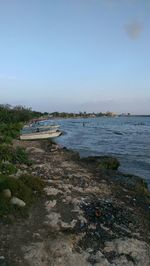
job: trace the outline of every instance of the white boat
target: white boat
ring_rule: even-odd
[[[34,133],[43,132],[55,130],[56,131],[59,127],[59,125],[43,126],[39,125],[41,126],[24,126],[20,133],[23,134],[27,134]]]
[[[23,130],[27,130],[38,129],[40,130],[45,129],[57,129],[61,126],[57,125],[43,125],[39,124],[41,125],[35,124],[28,124],[30,125],[25,125],[23,128]]]
[[[49,139],[59,137],[62,133],[61,131],[57,130],[58,131],[54,130],[49,130],[51,131],[40,132],[36,133],[32,133],[24,134],[20,135],[20,139],[23,140],[34,140],[45,139]]]
[[[57,125],[43,125],[37,126],[37,125],[35,126],[39,129],[49,129],[47,128],[52,129],[57,129],[61,126]]]

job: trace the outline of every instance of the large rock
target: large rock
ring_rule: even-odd
[[[3,196],[6,198],[11,198],[12,194],[10,189],[4,189],[3,192]]]
[[[25,207],[26,203],[22,200],[16,197],[12,197],[11,202],[10,200],[11,204],[16,205],[20,207]]]

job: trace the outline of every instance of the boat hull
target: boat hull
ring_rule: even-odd
[[[45,132],[33,133],[20,135],[20,140],[35,140],[46,139],[50,139],[58,137],[63,133],[60,131],[55,131],[53,132]]]

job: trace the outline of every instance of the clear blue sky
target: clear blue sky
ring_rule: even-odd
[[[30,106],[39,110],[46,111],[103,111],[131,112],[136,113],[150,113],[150,0],[0,0],[0,103],[19,104]]]

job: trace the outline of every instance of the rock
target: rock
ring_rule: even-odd
[[[25,254],[24,253],[24,258],[28,263],[28,265],[37,266],[47,266],[49,261],[49,255],[46,250],[44,242],[36,242],[38,243],[34,243],[30,246],[24,247],[22,249]]]
[[[113,179],[124,186],[125,186],[124,189],[126,188],[127,189],[130,191],[132,190],[133,188],[137,195],[148,196],[150,196],[150,193],[148,189],[148,185],[144,179],[140,177],[135,175],[127,174],[120,172],[115,172],[114,176],[113,174]]]
[[[94,255],[91,255],[90,259],[89,257],[89,260],[92,264],[92,266],[94,262],[94,266],[110,266],[110,264],[103,254],[99,251]]]
[[[7,264],[4,256],[0,256],[0,266],[7,266]]]
[[[148,230],[145,229],[146,219],[143,218],[144,209],[140,212],[141,208],[135,208],[126,195],[130,196],[132,201],[138,201],[136,195],[129,190],[126,186],[114,186],[115,180],[122,179],[122,173],[110,170],[116,168],[111,164],[116,163],[114,159],[107,157],[96,157],[88,161],[72,161],[71,155],[62,150],[58,153],[51,153],[41,154],[32,154],[35,164],[28,170],[35,171],[35,175],[39,175],[45,178],[45,194],[33,214],[28,222],[32,225],[30,229],[27,222],[26,224],[30,231],[22,235],[20,240],[20,233],[16,237],[21,248],[25,245],[27,246],[20,256],[26,260],[23,264],[35,266],[89,266],[148,266],[149,256],[149,246],[145,243],[148,239]],[[19,229],[19,233],[26,228],[23,223]],[[34,141],[28,144],[33,146]],[[14,249],[16,241],[14,236]],[[140,239],[137,243],[135,238]],[[37,212],[39,217],[36,220]],[[146,241],[142,242],[142,238]]]
[[[46,152],[42,149],[34,147],[27,147],[26,151],[27,149],[27,152],[34,153],[44,153]]]
[[[55,196],[59,193],[63,194],[62,193],[62,191],[57,189],[53,187],[47,187],[45,188],[44,189],[44,190],[48,196],[53,196],[51,195]]]
[[[38,233],[33,233],[33,238],[37,239],[41,239],[41,235]]]
[[[57,266],[91,266],[91,265],[88,261],[89,254],[85,252],[78,253],[74,251],[73,250],[73,246],[71,242],[71,241],[65,239],[65,236],[64,239],[58,239],[54,240],[50,248],[50,255],[51,253],[50,260],[50,264],[48,265]]]
[[[19,169],[18,170],[16,174],[12,174],[8,176],[11,177],[15,179],[19,179],[19,177],[23,175],[28,173],[27,170],[23,170]]]
[[[46,210],[49,211],[53,208],[54,208],[57,203],[57,201],[55,200],[51,200],[53,201],[47,201],[46,204]]]
[[[73,247],[70,241],[65,239],[65,236],[62,240],[62,238],[58,239],[57,238],[52,241],[46,242],[47,241],[43,242],[32,243],[31,246],[26,247],[22,248],[22,249],[25,254],[24,253],[24,258],[26,261],[28,265],[37,266],[49,266],[47,265],[56,266],[91,266],[91,264],[87,261],[89,254],[85,252],[80,253],[74,252],[73,251]]]
[[[24,170],[28,169],[28,166],[26,164],[21,164],[20,167],[22,170],[26,169]]]
[[[11,204],[16,205],[20,207],[25,207],[26,205],[26,203],[22,200],[16,197],[12,197],[11,201],[10,199]]]
[[[133,239],[127,238],[123,239],[117,239],[111,242],[105,242],[105,245],[104,252],[110,253],[115,252],[117,256],[116,257],[113,261],[114,265],[124,266],[133,265],[142,266],[140,265],[149,266],[150,264],[150,247],[144,241],[140,241],[136,239],[132,238]],[[132,260],[133,262],[134,260],[134,264],[129,264],[129,261],[125,259],[129,256]],[[122,262],[121,264],[120,256],[122,256]],[[119,260],[119,264],[117,264],[118,262]],[[117,257],[118,255],[118,259]]]
[[[74,221],[73,219],[71,223],[67,223],[62,221],[60,223],[61,229],[68,230],[68,229],[72,229],[76,226],[77,220],[74,219]]]
[[[48,226],[49,226],[56,231],[56,230],[59,231],[60,229],[60,217],[61,217],[59,213],[53,212],[52,212],[46,216],[47,218],[47,220],[43,223]]]
[[[61,179],[61,176],[52,176],[53,181],[54,180],[58,180]]]
[[[3,196],[6,198],[11,198],[12,194],[10,189],[4,189],[3,192]]]
[[[18,169],[17,173],[14,175],[18,178],[22,175],[27,174],[27,171],[25,170]]]
[[[123,255],[119,256],[119,257],[114,259],[113,262],[112,266],[117,266],[115,265],[120,266],[133,266],[137,265],[137,264],[135,264],[131,261],[130,261]],[[139,263],[138,266],[142,266],[140,265],[142,264],[139,265]]]

